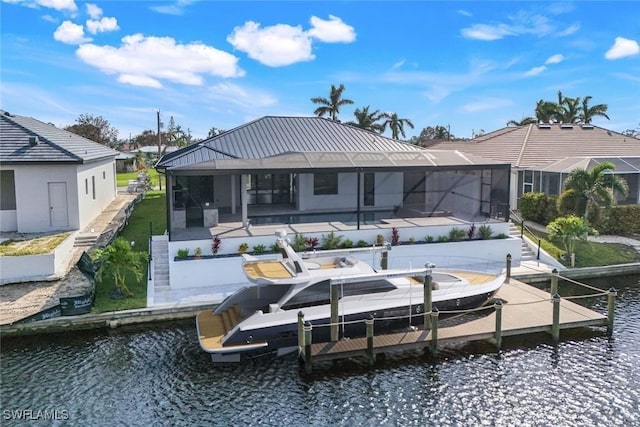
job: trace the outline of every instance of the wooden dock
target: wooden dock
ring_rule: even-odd
[[[555,316],[559,316],[555,329],[556,337],[560,329],[610,325],[608,317],[569,300],[560,298],[554,303],[549,293],[511,278],[509,283],[505,283],[495,297],[503,301],[500,315],[497,310],[484,317],[455,326],[438,328],[433,339],[434,331],[421,329],[414,331],[373,336],[371,345],[367,337],[321,343],[312,343],[309,349],[301,348],[300,353],[308,366],[313,361],[333,360],[361,356],[369,357],[371,362],[375,354],[431,347],[434,353],[438,346],[454,343],[482,340],[496,340],[499,348],[501,337],[544,332],[554,333],[554,308],[557,304]],[[604,290],[600,295],[608,293]]]

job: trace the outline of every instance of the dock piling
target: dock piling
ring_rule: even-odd
[[[510,283],[511,273],[512,256],[511,254],[507,254],[506,259],[506,274],[505,283]]]
[[[495,340],[497,349],[500,350],[501,346],[502,338],[502,311],[503,305],[502,300],[498,299],[494,304],[495,310]]]
[[[551,278],[551,282],[550,293],[552,296],[558,293],[558,280],[559,274],[558,270],[554,268],[552,271]]]
[[[429,315],[432,311],[432,277],[431,264],[428,263],[424,266],[427,268],[424,279],[424,314],[424,329],[428,331],[431,327],[431,323]]]
[[[339,306],[338,302],[339,296],[339,288],[337,284],[332,283],[330,289],[330,303],[331,317],[330,334],[330,338],[332,342],[338,341],[339,335],[339,326],[338,322],[339,312]]]
[[[435,306],[431,312],[431,331],[432,335],[431,342],[431,347],[432,355],[435,356],[437,355],[437,350],[438,328],[438,322],[439,310]]]
[[[561,298],[559,294],[555,293],[552,298],[553,302],[553,316],[552,331],[552,335],[554,343],[559,343],[560,325],[560,306]]]
[[[607,295],[608,299],[607,331],[610,337],[613,332],[614,319],[615,315],[615,298],[617,295],[617,290],[613,287],[609,289]]]
[[[298,341],[299,351],[301,351],[305,348],[304,341],[304,315],[302,311],[298,311]]]
[[[311,350],[312,340],[312,327],[311,323],[307,321],[304,326],[304,353],[305,371],[308,375],[312,370],[312,354]]]
[[[368,362],[371,367],[375,362],[375,355],[373,350],[374,348],[373,344],[374,330],[374,318],[372,314],[369,314],[369,317],[365,321],[366,328],[367,346],[367,352]]]

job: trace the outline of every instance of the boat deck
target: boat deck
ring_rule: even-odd
[[[268,261],[264,261],[245,263],[243,266],[245,273],[251,280],[256,280],[257,278],[278,279],[290,278],[293,277],[290,271],[278,260],[270,260]]]

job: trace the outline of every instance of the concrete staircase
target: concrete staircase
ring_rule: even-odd
[[[524,239],[522,241],[521,258],[521,262],[526,261],[537,260],[537,255],[536,251],[528,245]],[[510,222],[509,227],[509,236],[519,238],[521,237],[521,228],[512,222]]]
[[[74,241],[74,247],[92,247],[97,241],[101,234],[95,233],[84,233],[77,235]]]
[[[170,285],[169,280],[169,263],[168,244],[168,240],[164,239],[152,239],[152,252],[154,267],[152,279],[154,283],[154,288],[156,291],[169,289]]]

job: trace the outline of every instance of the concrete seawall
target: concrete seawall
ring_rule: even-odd
[[[200,310],[213,308],[215,304],[193,304],[159,308],[146,308],[96,314],[90,314],[75,316],[66,316],[29,323],[19,323],[0,326],[0,334],[4,337],[31,335],[65,332],[73,330],[102,329],[116,328],[120,326],[168,321],[194,318]],[[640,274],[640,263],[627,264],[611,266],[581,268],[562,271],[561,276],[573,279],[612,277],[630,274]],[[513,275],[514,278],[526,283],[541,283],[549,280],[549,273],[526,274]]]

